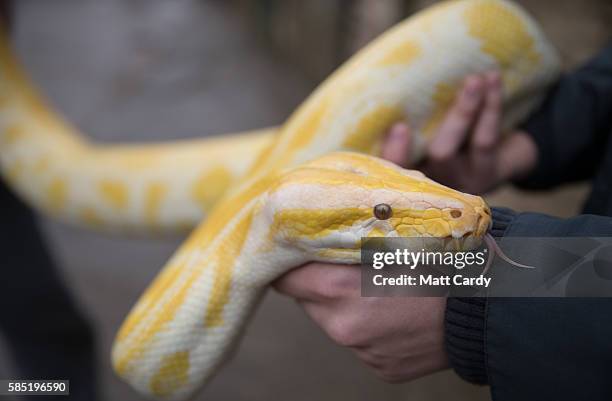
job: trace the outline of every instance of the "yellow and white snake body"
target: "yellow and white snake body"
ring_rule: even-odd
[[[73,222],[118,229],[164,230],[197,224],[206,214],[206,219],[170,261],[130,313],[120,331],[113,350],[113,363],[118,373],[139,391],[163,399],[183,400],[208,380],[233,346],[268,283],[292,267],[310,260],[357,263],[360,236],[420,236],[447,237],[472,248],[482,238],[491,219],[483,199],[448,189],[425,178],[422,174],[403,170],[369,156],[332,152],[341,149],[377,155],[382,133],[396,120],[406,120],[416,133],[415,160],[445,115],[464,76],[498,68],[502,77],[504,96],[504,128],[511,128],[532,111],[560,70],[556,53],[530,17],[512,3],[500,0],[457,0],[438,4],[404,21],[365,48],[327,79],[275,133],[261,133],[252,139],[244,138],[148,146],[94,146],[75,135],[75,131],[45,107],[13,60],[6,43],[0,44],[0,167],[5,178],[30,204]],[[387,220],[376,219],[371,211],[376,204],[390,204],[394,214]]]
[[[231,214],[211,233],[205,225],[176,254],[139,301],[119,332],[113,352],[113,360],[116,371],[140,391],[164,399],[184,399],[211,377],[235,344],[270,281],[294,267],[312,260],[354,264],[360,261],[360,239],[369,236],[428,236],[448,238],[448,245],[470,248],[478,243],[490,224],[489,210],[482,199],[446,188],[427,179],[419,172],[403,170],[379,159],[354,153],[332,153],[308,164],[271,177],[244,201],[234,200],[234,204],[221,212]],[[392,217],[386,220],[376,219],[373,209],[381,203],[392,207]]]

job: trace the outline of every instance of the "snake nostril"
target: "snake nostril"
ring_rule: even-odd
[[[454,218],[460,218],[462,216],[462,212],[459,210],[453,210],[450,212],[450,216]]]

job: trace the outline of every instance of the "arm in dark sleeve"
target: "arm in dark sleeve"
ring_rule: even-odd
[[[531,116],[522,128],[532,136],[538,148],[538,165],[530,176],[515,184],[528,188],[545,188],[567,182],[580,180],[592,177],[602,158],[606,143],[612,130],[612,43],[609,43],[595,58],[578,70],[563,77],[550,92],[538,111]]]
[[[448,298],[446,314],[446,345],[451,365],[462,378],[476,384],[490,384],[493,401],[536,400],[584,400],[595,401],[612,399],[612,385],[609,379],[609,373],[612,366],[612,298]],[[494,213],[493,234],[499,236],[539,236],[543,237],[588,236],[612,236],[612,217],[586,215],[563,219],[532,213],[516,214],[506,209],[496,209]]]

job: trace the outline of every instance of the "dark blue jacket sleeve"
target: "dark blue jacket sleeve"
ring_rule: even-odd
[[[527,121],[522,128],[532,136],[537,146],[539,157],[537,167],[527,179],[517,182],[518,186],[537,189],[551,187],[559,184],[593,177],[602,160],[608,139],[612,131],[612,42],[595,57],[581,68],[563,77],[551,91],[539,109]]]
[[[460,376],[473,383],[490,385],[493,401],[538,400],[582,400],[589,401],[612,400],[612,384],[609,373],[612,367],[612,298],[529,298],[449,298],[446,313],[446,344],[451,365]],[[498,236],[549,236],[554,237],[577,236],[612,236],[612,217],[582,215],[567,220],[534,213],[517,214],[506,209],[495,209],[493,233]]]

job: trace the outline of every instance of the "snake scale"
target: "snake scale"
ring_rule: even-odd
[[[383,132],[396,120],[406,120],[417,134],[414,157],[416,161],[451,104],[465,75],[497,69],[501,73],[504,97],[503,128],[512,128],[537,106],[549,85],[557,78],[560,68],[556,52],[535,23],[518,5],[502,0],[455,0],[437,4],[400,23],[355,55],[315,90],[281,127],[238,136],[146,145],[92,145],[47,106],[14,59],[5,36],[0,39],[0,169],[5,180],[34,207],[65,220],[92,227],[123,231],[161,232],[199,225],[137,302],[118,333],[111,355],[116,372],[142,394],[165,400],[180,400],[190,397],[209,380],[234,347],[268,284],[287,270],[311,260],[358,264],[361,237],[417,236],[446,238],[452,246],[471,248],[480,243],[491,221],[489,208],[480,197],[461,193],[429,180],[419,172],[402,169],[372,156],[378,154]],[[376,211],[384,204],[384,217]]]

